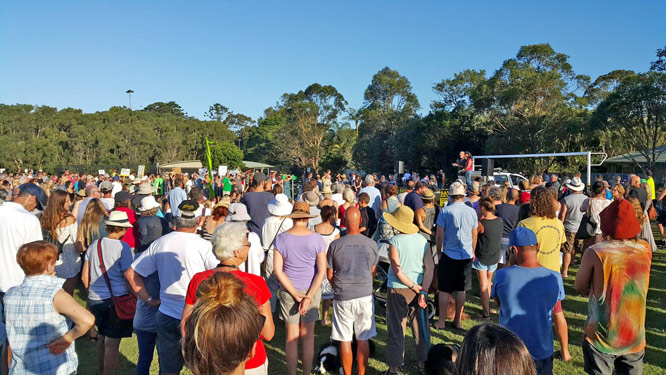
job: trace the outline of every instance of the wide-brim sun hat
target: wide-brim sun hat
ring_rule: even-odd
[[[583,191],[585,188],[585,183],[583,183],[579,177],[574,177],[571,181],[570,183],[566,184],[567,187],[574,191]]]
[[[151,194],[155,192],[156,191],[155,187],[151,185],[148,183],[142,183],[139,187],[137,195],[138,194]]]
[[[316,192],[312,191],[307,191],[309,192],[304,193],[302,197],[303,201],[307,203],[310,206],[318,206],[320,202],[320,200],[319,196]]]
[[[308,218],[308,219],[317,217],[317,215],[314,215],[309,212],[310,207],[308,203],[301,201],[299,201],[294,204],[292,213],[286,216],[293,219],[297,219]]]
[[[226,196],[223,196],[221,200],[212,208],[214,209],[220,207],[224,207],[228,208],[230,205],[230,198],[227,194]]]
[[[268,203],[267,209],[270,214],[276,216],[286,216],[292,213],[293,207],[289,201],[287,196],[281,193],[275,195],[275,198]]]
[[[228,215],[225,221],[236,222],[243,222],[250,221],[251,218],[247,211],[245,204],[239,203],[234,203],[229,206],[228,211]]]
[[[449,196],[466,196],[465,185],[461,183],[458,180],[450,185],[449,194]]]
[[[139,211],[144,212],[155,208],[159,208],[161,206],[160,205],[151,194],[141,199],[141,203],[139,209]]]
[[[414,217],[414,213],[412,209],[404,205],[399,207],[391,213],[385,212],[383,215],[384,220],[392,227],[401,232],[407,234],[412,234],[417,233],[419,229],[413,222]]]
[[[112,211],[107,220],[105,220],[105,225],[111,226],[120,227],[132,228],[133,226],[129,221],[127,213],[123,211]]]

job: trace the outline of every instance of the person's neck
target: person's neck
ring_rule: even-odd
[[[194,233],[198,230],[197,229],[196,227],[192,228],[184,228],[178,227],[174,230],[177,232],[188,233]]]
[[[500,205],[504,203],[501,201],[494,201],[494,205],[497,205],[495,206]]]
[[[32,211],[28,209],[27,203],[28,203],[26,199],[22,197],[18,197],[12,201],[15,203],[21,205],[25,210],[30,211]]]
[[[518,253],[517,258],[517,264],[515,265],[525,268],[536,268],[543,267],[539,263],[536,254],[529,256],[526,257],[520,253]]]
[[[244,262],[244,261],[236,257],[228,259],[220,262],[220,266],[227,266],[224,268],[236,268],[241,264]]]
[[[119,240],[120,239],[125,235],[121,232],[114,232],[116,233],[112,233],[108,234],[107,238],[115,240]]]
[[[348,224],[347,226],[347,235],[352,235],[361,234],[360,229],[359,227],[350,227]]]

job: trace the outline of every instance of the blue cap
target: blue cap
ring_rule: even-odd
[[[535,233],[531,230],[525,227],[517,227],[510,232],[509,242],[509,246],[523,247],[524,246],[530,246],[538,244],[537,238]]]
[[[38,186],[32,183],[26,183],[19,186],[19,194],[25,191],[32,195],[36,197],[37,207],[38,209],[43,211],[46,207],[47,203],[47,197],[44,191]]]
[[[115,181],[118,181],[119,179],[119,175],[118,177],[117,175],[113,177],[114,182]]]

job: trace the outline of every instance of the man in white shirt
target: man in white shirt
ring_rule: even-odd
[[[379,190],[375,186],[375,180],[372,174],[365,175],[364,183],[365,187],[364,187],[359,191],[359,195],[362,193],[367,193],[370,198],[369,204],[372,208],[375,213],[376,217],[380,217],[379,214],[379,210],[381,202],[381,194]]]
[[[202,223],[202,217],[195,215],[199,205],[195,201],[185,200],[179,206],[180,215],[176,220],[176,230],[154,241],[134,262],[125,275],[132,289],[144,303],[153,306],[160,306],[157,315],[157,333],[160,374],[179,374],[183,366],[183,358],[179,343],[181,338],[180,326],[187,290],[192,277],[197,273],[215,268],[220,263],[213,253],[211,243],[203,239],[195,233],[197,227]],[[143,278],[152,274],[157,271],[161,289],[159,299],[151,297],[144,286]]]
[[[18,196],[11,202],[6,202],[0,206],[0,294],[4,295],[9,288],[21,284],[25,275],[16,260],[16,255],[20,247],[27,243],[43,239],[39,219],[31,212],[36,209],[43,211],[46,206],[47,198],[44,192],[36,185],[29,183],[20,186]]]
[[[112,195],[113,185],[110,181],[104,181],[98,186],[102,194],[102,198],[100,199],[107,210],[111,211],[115,205],[115,201]]]
[[[115,194],[121,191],[122,191],[122,185],[119,181],[119,177],[114,175],[112,184],[113,186],[111,195],[114,199],[115,198]]]

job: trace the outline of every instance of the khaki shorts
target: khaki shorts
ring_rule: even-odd
[[[333,319],[332,324],[331,339],[336,341],[349,342],[353,341],[354,331],[358,340],[368,340],[377,335],[374,316],[374,300],[372,295],[344,301],[333,300]]]
[[[566,254],[571,254],[574,250],[579,253],[583,250],[583,239],[575,239],[576,233],[566,231],[565,234],[566,240],[562,247],[562,252]]]
[[[319,320],[319,308],[321,301],[321,290],[317,291],[317,292],[307,313],[302,316],[299,312],[299,303],[295,301],[293,297],[284,289],[280,288],[278,291],[278,297],[280,301],[280,318],[288,324],[313,323]],[[298,291],[304,294],[308,291]]]

